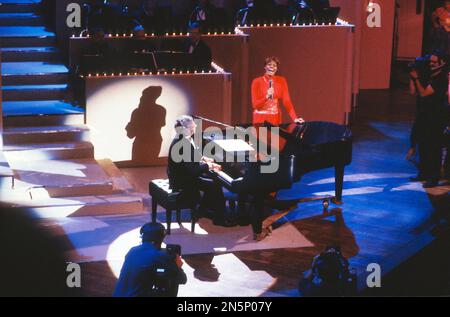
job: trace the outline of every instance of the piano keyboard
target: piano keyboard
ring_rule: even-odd
[[[217,171],[219,172],[215,172],[221,180],[230,186],[231,186],[234,179],[227,174],[222,171]]]

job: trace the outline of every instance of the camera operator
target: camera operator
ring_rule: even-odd
[[[165,229],[163,225],[159,223],[146,223],[140,230],[142,240],[142,244],[131,249],[127,254],[114,292],[114,296],[121,297],[153,297],[158,296],[169,297],[173,297],[177,296],[179,284],[185,284],[187,280],[186,275],[182,269],[183,262],[180,254],[173,254],[160,249],[165,236]]]
[[[339,246],[328,246],[325,250],[313,258],[313,262],[310,270],[306,271],[301,278],[299,282],[298,289],[301,296],[311,297],[314,296],[355,296],[357,293],[357,279],[356,272],[350,272],[348,260],[343,256]]]
[[[441,52],[437,51],[423,59],[419,59],[412,65],[412,69],[410,73],[410,94],[418,96],[417,101],[417,112],[411,135],[411,145],[406,158],[409,159],[415,154],[415,148],[417,144],[419,155],[419,175],[412,180],[419,181],[425,181],[423,188],[430,188],[438,185],[440,173],[442,145],[442,138],[444,127],[444,106],[446,102],[448,86],[447,65]]]

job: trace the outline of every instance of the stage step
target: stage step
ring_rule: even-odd
[[[4,141],[4,145],[31,144],[36,143],[61,142],[89,141],[89,129],[83,125],[65,125],[61,126],[47,126],[25,127],[12,127],[4,128],[3,135]]]
[[[17,85],[21,86],[30,85],[62,85],[66,84],[69,80],[69,73],[50,73],[48,74],[27,74],[11,75],[5,74],[2,78],[3,84],[7,86],[12,86]]]
[[[9,86],[20,85],[18,86],[35,85],[62,85],[66,84],[69,80],[69,73],[50,73],[48,74],[29,74],[13,75],[9,75],[5,74],[2,79],[4,85]]]
[[[2,63],[2,81],[3,85],[8,86],[21,85],[19,86],[32,85],[55,85],[66,84],[69,79],[68,73],[69,71],[66,66],[58,63],[40,62],[33,61],[35,62],[8,62]]]
[[[27,202],[27,206],[32,209],[33,216],[40,219],[47,218],[60,218],[71,217],[94,216],[108,215],[129,214],[137,214],[143,212],[143,206],[142,199],[138,196],[123,194],[117,194],[113,195],[108,195],[73,197],[54,198],[31,200]],[[20,203],[15,204],[12,200],[12,206],[20,207]]]
[[[54,61],[58,59],[60,52],[57,48],[53,47],[8,47],[4,48],[1,48],[2,62],[14,62],[37,61]]]
[[[10,190],[13,188],[14,184],[14,176],[11,175],[11,176],[0,175],[0,202],[2,202],[3,204],[5,197],[8,195],[4,193],[3,190]],[[3,169],[4,171],[4,167],[0,167],[0,172],[1,174]]]
[[[24,85],[4,86],[2,87],[3,93],[3,101],[22,101],[45,100],[63,100],[66,98],[68,85],[66,84],[59,84],[57,85]]]
[[[134,190],[133,186],[129,183],[128,179],[125,176],[115,164],[109,159],[105,159],[101,160],[97,160],[98,163],[113,182],[113,186],[115,190],[118,190],[124,192],[133,192]]]
[[[2,63],[2,81],[4,86],[12,86],[17,85],[21,86],[32,85],[55,85],[66,84],[69,79],[68,73],[69,71],[65,65],[57,63],[39,62],[33,61],[35,62],[8,62]]]
[[[29,115],[16,114],[3,117],[4,127],[23,127],[46,126],[71,125],[80,125],[84,124],[85,120],[84,114],[85,113],[81,112],[77,114],[55,114]]]
[[[34,199],[43,197],[43,196],[52,198],[71,197],[78,196],[101,195],[105,195],[114,194],[112,182],[107,182],[103,183],[99,182],[91,182],[93,183],[75,184],[64,184],[58,185],[54,184],[50,184],[46,186],[36,186],[30,189],[29,192],[31,198]]]
[[[28,191],[32,199],[38,199],[52,197],[64,197],[106,195],[116,194],[113,188],[113,182],[103,170],[96,160],[92,159],[51,160],[39,160],[35,161],[31,160],[16,160],[5,151],[5,156],[9,163],[17,179],[27,184],[29,189]]]
[[[11,201],[17,202],[22,201],[22,205],[26,205],[30,198],[28,191],[28,186],[19,180],[15,178],[13,183],[5,181],[7,182],[0,183],[0,200],[2,204],[9,205]]]
[[[94,158],[94,150],[93,145],[89,142],[67,142],[63,143],[41,143],[35,144],[13,145],[5,145],[2,150],[7,153],[9,159],[14,161],[41,160],[62,160],[73,159]]]
[[[0,13],[0,26],[39,26],[45,24],[44,20],[41,16],[36,14],[32,12],[15,12],[13,13]]]
[[[144,210],[142,196],[132,193],[133,189],[126,179],[110,160],[97,161],[93,159],[22,161],[13,159],[13,155],[8,152],[4,155],[5,161],[10,162],[11,168],[16,177],[14,190],[9,183],[0,183],[0,201],[12,207],[26,207],[35,212],[36,217],[45,218],[76,216],[87,216],[140,213]]]
[[[41,0],[1,0],[0,3],[0,12],[4,13],[19,12],[34,12],[38,10],[39,10],[41,4]]]
[[[11,101],[3,102],[4,127],[41,126],[68,125],[80,125],[84,124],[84,109],[63,101],[57,100],[50,100],[46,101]]]
[[[0,35],[0,40],[2,44],[2,47],[43,47],[56,46],[56,40],[55,36],[46,36],[42,37],[38,36],[19,37],[1,37]]]
[[[24,38],[37,37],[41,38],[42,37],[55,37],[55,33],[50,31],[46,30],[45,26],[0,26],[0,37],[3,41],[4,38],[12,38],[19,37]],[[2,47],[6,47],[3,44]]]
[[[64,65],[60,63],[52,63],[41,61],[35,61],[33,62],[2,62],[2,76],[21,75],[36,75],[59,74],[65,74],[69,72],[68,68]]]
[[[1,150],[0,151],[0,188],[8,188],[8,189],[12,188],[14,181],[14,175],[13,171],[10,167],[8,162],[5,156]],[[1,197],[0,201],[2,201]]]

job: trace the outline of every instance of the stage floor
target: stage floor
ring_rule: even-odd
[[[450,205],[449,184],[424,191],[421,183],[412,183],[408,180],[417,173],[413,163],[404,160],[409,144],[409,133],[415,110],[414,99],[403,89],[390,92],[361,92],[358,109],[354,114],[352,129],[354,134],[353,163],[346,168],[342,212],[342,222],[336,222],[334,216],[323,218],[321,202],[302,203],[281,221],[279,230],[287,233],[283,236],[274,234],[261,242],[259,246],[251,246],[247,228],[215,229],[203,222],[194,236],[182,228],[173,227],[171,240],[181,244],[186,251],[184,268],[188,276],[188,283],[180,287],[179,296],[298,296],[297,285],[302,272],[309,269],[313,257],[331,245],[340,245],[351,266],[358,272],[358,284],[361,290],[365,288],[368,263],[378,263],[385,276],[435,240],[435,228],[449,217]],[[151,218],[148,214],[105,217],[84,217],[56,222],[45,221],[46,229],[53,231],[67,242],[67,252],[74,260],[82,262],[82,289],[87,296],[111,296],[115,285],[117,272],[120,267],[120,255],[138,241],[137,228]],[[290,190],[278,193],[282,197],[306,197],[333,193],[334,183],[334,172],[330,169],[308,174]],[[149,180],[166,177],[164,168],[122,169],[133,186],[146,198]],[[204,252],[190,244],[203,244],[201,234],[207,241],[209,234],[214,245]],[[186,217],[186,227],[190,220]],[[162,212],[159,219],[164,220]]]

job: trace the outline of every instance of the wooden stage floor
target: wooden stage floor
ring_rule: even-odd
[[[334,217],[320,218],[322,210],[320,202],[302,204],[283,220],[292,223],[298,231],[312,243],[312,247],[256,250],[234,252],[227,254],[195,254],[183,256],[187,264],[194,272],[193,279],[179,289],[183,296],[205,296],[203,288],[214,288],[214,296],[298,296],[297,287],[300,275],[309,268],[313,257],[330,245],[340,245],[351,266],[358,271],[360,290],[364,289],[367,273],[366,268],[369,263],[378,263],[387,282],[400,283],[409,277],[405,275],[401,281],[388,274],[399,270],[400,265],[436,241],[436,228],[450,216],[450,186],[442,186],[425,191],[419,183],[411,183],[408,178],[416,174],[415,165],[404,160],[409,144],[409,133],[415,110],[414,100],[402,89],[393,91],[362,92],[359,101],[359,106],[354,114],[352,129],[355,136],[353,162],[346,170],[344,188],[343,223],[337,223]],[[107,261],[82,263],[82,278],[83,292],[88,296],[111,296],[116,280]],[[286,196],[309,196],[313,194],[332,192],[333,186],[333,170],[323,170],[306,175],[292,190],[279,193]],[[145,193],[149,179],[164,177],[164,169],[127,169],[123,170],[137,189]],[[368,295],[383,295],[381,291],[364,293]],[[391,289],[390,295],[404,295]],[[418,291],[415,295],[432,295]],[[436,262],[442,263],[443,259],[436,258]],[[248,280],[242,281],[243,275]]]

